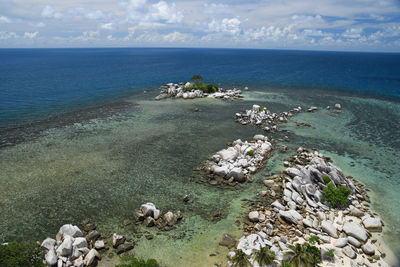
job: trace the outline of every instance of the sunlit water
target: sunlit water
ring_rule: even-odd
[[[335,95],[316,91],[312,92],[296,90],[283,92],[265,88],[261,91],[251,91],[245,94],[245,100],[229,102],[213,99],[153,101],[155,92],[134,95],[123,100],[137,104],[134,108],[122,114],[49,129],[40,135],[13,146],[0,149],[0,189],[0,242],[14,240],[41,240],[48,236],[54,236],[61,224],[68,223],[77,224],[87,217],[99,224],[99,230],[105,234],[120,232],[133,239],[137,244],[133,252],[139,256],[152,257],[169,266],[208,266],[226,261],[227,248],[217,246],[224,232],[240,237],[242,226],[236,223],[246,215],[248,210],[243,205],[242,199],[251,198],[263,188],[262,181],[265,175],[282,170],[282,160],[301,146],[317,149],[329,155],[345,172],[368,186],[372,192],[373,208],[379,213],[386,224],[384,238],[396,252],[400,251],[399,243],[400,233],[397,226],[400,222],[400,202],[398,195],[400,188],[400,167],[398,160],[400,153],[400,104],[382,100]],[[314,113],[305,112],[295,116],[291,122],[280,127],[289,131],[288,151],[284,154],[277,152],[260,172],[256,174],[254,182],[235,189],[221,189],[207,185],[195,183],[199,173],[193,169],[199,166],[216,151],[225,147],[226,143],[237,139],[248,140],[255,134],[263,131],[250,126],[243,126],[234,122],[234,113],[249,107],[254,103],[262,104],[273,111],[280,112],[299,105],[305,108],[311,105],[322,107],[342,103],[343,113],[335,113],[322,109]],[[170,233],[142,227],[139,232],[151,232],[156,237],[152,240],[137,236],[131,225],[123,226],[124,220],[132,220],[132,212],[145,202],[154,202],[162,211],[181,210],[185,219]],[[212,222],[210,214],[217,209],[222,212],[222,220]],[[185,205],[180,198],[188,193],[194,201]],[[294,121],[311,123],[312,127],[296,127]],[[194,107],[198,107],[200,111],[194,113]]]

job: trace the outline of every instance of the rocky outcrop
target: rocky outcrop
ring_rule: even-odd
[[[182,82],[178,84],[173,83],[169,83],[161,86],[161,90],[159,95],[155,97],[155,100],[161,100],[167,98],[174,98],[191,99],[209,97],[225,99],[234,99],[243,98],[241,90],[235,88],[226,90],[222,88],[218,88],[218,91],[214,93],[205,93],[201,90],[190,90],[191,83],[187,82]]]
[[[287,112],[283,112],[279,114],[270,112],[267,108],[256,105],[252,105],[252,109],[243,111],[243,112],[236,113],[235,118],[236,116],[236,121],[243,125],[252,124],[250,125],[255,125],[263,129],[268,132],[273,132],[278,130],[277,126],[278,124],[287,122],[292,116],[302,111],[301,107],[295,108]]]
[[[373,216],[367,205],[364,204],[368,197],[362,186],[353,182],[351,178],[344,175],[342,171],[321,153],[309,151],[303,148],[299,148],[297,153],[287,160],[286,169],[281,175],[274,175],[263,181],[268,190],[264,190],[257,197],[257,201],[251,201],[251,211],[245,221],[244,236],[240,238],[236,248],[251,256],[254,251],[266,246],[276,254],[276,264],[286,258],[285,253],[290,251],[289,246],[307,241],[312,236],[318,236],[320,241],[319,246],[324,256],[329,249],[335,253],[333,259],[336,264],[332,264],[332,258],[323,256],[324,260],[331,261],[324,266],[347,266],[361,262],[367,266],[388,266],[384,260],[385,254],[377,245],[377,240],[372,238],[370,231],[381,231],[383,224],[378,216]],[[323,193],[327,180],[324,176],[328,176],[335,185],[343,185],[351,188],[351,193],[348,200],[350,205],[343,210],[329,209],[326,204],[321,202]],[[260,266],[253,259],[249,259],[253,266]],[[235,253],[231,250],[228,255],[231,260]]]
[[[169,211],[162,215],[161,211],[155,207],[157,206],[150,202],[141,205],[140,210],[134,210],[134,217],[137,223],[142,223],[144,226],[149,227],[157,226],[160,230],[169,230],[173,229],[174,225],[182,219],[182,215],[180,211],[174,212]]]
[[[233,185],[236,183],[242,183],[251,179],[250,175],[255,172],[262,166],[272,150],[272,144],[269,142],[267,137],[262,135],[255,135],[252,142],[237,140],[233,142],[232,146],[219,151],[215,154],[205,163],[204,170],[209,174],[209,178],[217,183],[223,183]]]

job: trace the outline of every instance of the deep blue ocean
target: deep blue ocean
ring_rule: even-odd
[[[49,117],[54,114],[117,98],[150,89],[157,89],[162,83],[189,80],[193,74],[201,74],[207,81],[225,85],[232,85],[262,88],[308,88],[340,91],[360,95],[368,95],[393,99],[400,99],[400,54],[331,52],[233,49],[186,49],[164,48],[103,48],[99,49],[0,49],[0,126],[4,127]]]

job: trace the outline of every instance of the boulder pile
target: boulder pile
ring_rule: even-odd
[[[324,255],[331,250],[335,257],[323,262],[323,266],[388,266],[384,259],[386,255],[382,249],[376,235],[382,231],[383,224],[380,218],[371,212],[367,203],[369,199],[362,185],[354,183],[350,177],[346,177],[340,169],[331,163],[329,158],[318,152],[310,152],[303,148],[299,148],[296,154],[285,162],[287,167],[283,175],[275,175],[264,181],[267,189],[258,193],[258,199],[249,212],[245,225],[245,233],[239,240],[236,248],[241,250],[246,254],[250,256],[262,247],[268,246],[276,255],[275,263],[279,265],[283,259],[288,259],[287,252],[291,252],[289,245],[307,242],[311,236],[317,236],[322,244],[316,246],[321,249],[323,261],[328,259]],[[329,177],[331,182],[337,186],[342,185],[349,187],[352,191],[348,198],[349,206],[342,210],[328,208],[328,203],[321,203],[323,189],[326,185],[325,176]],[[232,261],[235,251],[230,251],[227,257],[231,260],[228,265],[232,266]],[[259,266],[256,261],[250,259],[253,266]],[[266,201],[272,201],[267,206]]]
[[[149,202],[141,205],[140,210],[134,210],[134,217],[137,223],[145,225],[147,227],[151,227],[155,226],[162,230],[167,231],[173,229],[174,225],[180,221],[183,217],[180,211],[174,212],[169,211],[162,215],[160,210],[156,208],[153,203]]]
[[[236,121],[243,125],[252,124],[250,125],[255,125],[263,129],[268,132],[273,132],[278,130],[277,127],[278,124],[287,122],[289,118],[298,113],[303,109],[300,107],[294,108],[287,112],[283,112],[279,114],[273,113],[266,108],[258,105],[252,105],[252,109],[241,112],[235,114]]]
[[[155,100],[159,100],[167,98],[174,98],[193,99],[197,98],[210,97],[226,99],[232,99],[243,98],[241,90],[235,88],[226,90],[222,88],[218,88],[218,91],[214,93],[205,93],[201,90],[190,90],[191,82],[182,82],[178,84],[173,83],[169,83],[161,86],[161,90],[159,95],[155,97]]]
[[[234,185],[237,183],[242,183],[246,181],[250,181],[251,179],[250,175],[258,170],[264,164],[266,159],[269,157],[272,150],[272,144],[268,141],[268,137],[261,135],[254,135],[252,142],[243,141],[239,139],[233,142],[232,145],[225,149],[220,150],[209,159],[205,164],[204,169],[209,175],[210,179],[222,183]]]

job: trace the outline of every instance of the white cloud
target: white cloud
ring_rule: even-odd
[[[29,22],[28,24],[31,26],[35,27],[42,28],[46,26],[46,24],[42,22]]]
[[[237,18],[225,18],[220,21],[218,21],[214,19],[208,24],[208,30],[212,32],[218,32],[227,33],[233,35],[237,35],[239,34],[241,30],[240,25],[241,25],[241,21]]]
[[[324,24],[325,22],[321,15],[318,14],[314,16],[304,15],[293,15],[291,18],[293,22],[293,23],[297,24],[308,25],[313,25],[318,24],[316,25]]]
[[[0,16],[0,24],[3,23],[11,23],[11,21],[8,17],[4,16]]]
[[[17,36],[18,35],[14,32],[10,32],[0,31],[0,40],[7,40],[11,38],[16,38]]]
[[[88,8],[81,7],[77,7],[69,10],[69,11],[72,15],[81,16],[85,18],[90,19],[96,20],[105,18],[106,16],[103,11],[99,10],[95,10]]]
[[[168,42],[184,42],[188,41],[192,39],[192,36],[187,34],[184,34],[180,32],[175,31],[175,32],[170,33],[163,36],[163,39]]]
[[[206,14],[225,14],[229,12],[230,12],[230,10],[229,6],[224,4],[218,3],[219,4],[213,3],[210,4],[206,3],[205,2],[203,12]]]
[[[45,18],[50,18],[59,19],[63,17],[63,14],[59,12],[56,12],[50,5],[46,5],[43,9],[41,13],[41,16]]]
[[[114,29],[113,28],[113,23],[105,23],[100,25],[101,29],[110,30]]]
[[[128,30],[128,35],[123,38],[124,41],[128,41],[129,40],[134,36],[136,28],[134,27],[129,27]]]
[[[126,21],[131,22],[138,23],[139,25],[148,26],[161,26],[167,24],[172,24],[179,23],[183,21],[184,16],[182,12],[177,10],[175,3],[168,4],[168,3],[164,1],[160,1],[154,4],[150,4],[145,0],[131,0],[121,4],[126,11]]]
[[[362,28],[349,28],[351,29],[346,29],[346,31],[341,35],[345,38],[352,39],[356,39],[361,37],[361,34],[363,30]]]
[[[35,31],[37,32],[25,32],[24,34],[24,38],[33,39],[37,37],[35,36],[37,36],[39,32]]]
[[[112,36],[113,35],[108,35],[107,38],[107,40],[113,41],[117,39]]]

